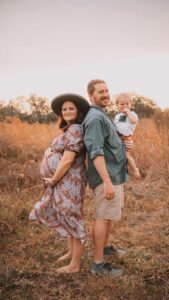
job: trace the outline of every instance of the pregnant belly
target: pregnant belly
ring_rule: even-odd
[[[43,177],[52,177],[56,170],[61,158],[61,155],[62,154],[53,152],[49,149],[47,149],[41,163],[40,168],[40,173],[42,176]]]

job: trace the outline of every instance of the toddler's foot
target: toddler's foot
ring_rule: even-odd
[[[141,176],[138,168],[137,167],[133,174],[136,179],[141,179]]]
[[[66,260],[70,258],[71,258],[71,254],[69,252],[64,255],[58,258],[57,262],[61,262]]]

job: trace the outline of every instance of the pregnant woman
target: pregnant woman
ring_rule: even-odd
[[[71,259],[69,264],[63,267],[57,269],[57,273],[69,273],[78,272],[80,268],[80,260],[86,236],[85,227],[83,216],[83,203],[87,178],[86,176],[85,157],[85,151],[82,132],[81,124],[90,107],[88,101],[81,96],[76,94],[63,94],[54,98],[51,104],[52,109],[60,118],[60,129],[62,130],[62,134],[55,138],[49,148],[45,152],[41,165],[40,170],[46,189],[42,199],[38,202],[35,205],[29,216],[29,220],[36,220],[52,228],[63,237],[68,238],[69,252],[64,256],[59,259],[63,260],[69,257]]]

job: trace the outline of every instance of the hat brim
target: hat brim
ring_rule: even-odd
[[[88,101],[83,97],[77,94],[70,93],[66,93],[55,97],[52,101],[51,103],[51,107],[53,111],[56,115],[60,116],[61,112],[61,109],[62,105],[65,101],[69,101],[73,102],[76,106],[80,108],[83,114],[86,115],[90,107],[90,105]]]

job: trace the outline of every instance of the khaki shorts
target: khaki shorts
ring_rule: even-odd
[[[115,189],[115,197],[109,200],[105,199],[104,195],[103,184],[101,184],[98,186],[93,190],[94,194],[94,200],[95,214],[95,218],[98,219],[102,219],[113,220],[117,221],[121,219],[121,210],[124,206],[124,205],[123,184],[119,185],[114,185]]]

